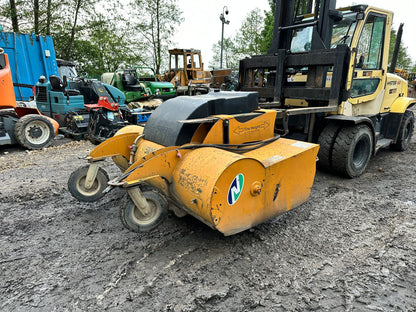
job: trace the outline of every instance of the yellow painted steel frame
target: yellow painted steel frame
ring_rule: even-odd
[[[194,137],[200,142],[178,146],[165,147],[140,137],[141,129],[125,129],[112,138],[107,140],[95,148],[88,156],[90,161],[100,160],[106,157],[118,157],[125,160],[121,167],[125,171],[116,184],[127,188],[137,186],[144,182],[157,187],[179,207],[211,227],[227,235],[235,234],[265,221],[300,205],[309,197],[316,170],[315,163],[319,145],[286,139],[277,139],[248,151],[240,150],[240,153],[228,151],[215,147],[215,144],[222,144],[224,139],[224,122],[227,121],[230,145],[269,139],[273,138],[276,112],[272,110],[260,110],[251,114],[240,115],[241,122],[233,116],[225,115],[215,116],[219,119],[210,127],[201,124]],[[127,160],[132,159],[131,147],[134,143],[138,146],[134,156],[134,163],[127,168]]]
[[[137,138],[143,133],[143,127],[139,126],[130,125],[122,128],[112,137],[103,142],[91,151],[87,158],[88,161],[91,162],[102,160],[106,158],[111,157],[117,166],[123,171],[128,168],[131,154],[131,147],[134,143]]]
[[[404,113],[406,110],[407,109],[415,105],[416,103],[416,99],[414,98],[404,97],[400,97],[395,100],[391,106],[390,112],[393,113]]]
[[[141,158],[127,170],[131,174],[121,182],[126,187],[134,186],[143,182],[149,183],[159,188],[185,210],[205,223],[227,235],[237,233],[265,221],[302,204],[309,196],[315,174],[315,163],[319,145],[285,139],[279,139],[267,145],[243,154],[238,154],[212,147],[202,147],[191,150],[186,148],[192,146],[168,147]],[[233,185],[235,178],[243,176],[244,183]],[[147,144],[147,140],[142,140],[139,144]],[[230,196],[235,198],[230,202]]]
[[[211,127],[207,127],[206,124],[201,124],[195,132],[191,141],[192,143],[215,144],[220,144],[224,142],[224,135],[223,130],[225,121],[228,123],[228,144],[240,144],[248,142],[262,141],[274,137],[274,126],[277,112],[273,110],[262,109],[251,113],[233,116],[231,115],[223,115],[211,116],[219,120]],[[246,121],[239,121],[243,116],[250,117],[250,119]]]

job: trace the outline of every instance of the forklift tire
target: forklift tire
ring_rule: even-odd
[[[167,215],[168,209],[168,203],[166,199],[163,195],[158,192],[154,191],[144,190],[143,194],[149,204],[151,211],[150,216],[144,216],[140,211],[135,205],[127,193],[123,198],[119,213],[123,225],[128,229],[134,232],[146,232],[151,230],[155,228],[164,220]]]
[[[73,197],[83,202],[93,202],[98,200],[104,196],[103,191],[108,185],[109,178],[107,172],[103,169],[99,167],[96,178],[91,188],[86,190],[85,185],[84,187],[89,165],[78,168],[72,173],[69,178],[68,183],[68,188]]]
[[[398,151],[403,151],[407,150],[410,144],[412,137],[414,129],[414,114],[411,110],[406,110],[404,114],[402,122],[400,126],[398,137],[396,143],[390,145],[390,149]]]
[[[16,123],[14,131],[15,137],[18,143],[22,146],[28,149],[35,150],[41,149],[50,145],[55,135],[54,130],[53,124],[49,120],[43,116],[35,114],[28,114],[19,119]]]
[[[317,164],[319,168],[330,172],[332,166],[331,165],[332,150],[335,142],[336,137],[338,133],[340,127],[337,123],[329,122],[325,127],[320,134],[318,139],[318,143],[320,146],[318,154],[318,162]]]
[[[345,177],[352,178],[360,176],[365,170],[371,157],[373,149],[373,137],[371,131],[367,125],[356,125],[355,126],[345,127],[341,128],[335,140],[332,152],[332,169]]]

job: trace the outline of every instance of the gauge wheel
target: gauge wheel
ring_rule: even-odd
[[[109,178],[107,173],[104,169],[100,168],[98,169],[96,178],[93,183],[92,187],[88,189],[85,186],[85,182],[89,166],[89,165],[79,168],[70,175],[68,182],[68,188],[73,197],[74,197],[80,201],[87,202],[93,202],[98,200],[104,196],[103,191],[108,185]]]
[[[134,232],[146,232],[151,230],[157,227],[165,218],[167,214],[168,210],[168,203],[165,197],[160,193],[156,191],[144,190],[143,195],[146,199],[149,205],[150,211],[149,215],[144,215],[136,206],[133,202],[127,193],[123,198],[122,203],[120,207],[120,218],[124,226],[128,229]]]
[[[16,123],[14,132],[17,142],[24,147],[28,149],[34,150],[41,149],[50,145],[55,135],[54,130],[53,124],[49,120],[43,116],[34,114],[30,114],[22,117]]]

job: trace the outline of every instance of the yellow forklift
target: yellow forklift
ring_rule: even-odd
[[[364,5],[357,5],[335,10],[335,0],[326,0],[318,1],[314,14],[299,15],[296,11],[295,1],[277,0],[276,5],[273,41],[268,55],[256,56],[240,61],[240,90],[249,91],[257,91],[262,101],[261,107],[276,108],[282,117],[282,121],[277,123],[277,128],[283,130],[286,136],[320,144],[319,159],[318,166],[347,177],[357,177],[364,172],[370,159],[380,148],[389,147],[394,150],[404,151],[408,148],[414,130],[414,114],[409,108],[415,104],[416,99],[407,97],[408,91],[408,82],[394,73],[394,68],[388,69],[388,58],[393,12]]]

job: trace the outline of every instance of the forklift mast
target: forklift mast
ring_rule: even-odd
[[[331,49],[332,28],[335,21],[342,19],[342,13],[335,10],[336,0],[315,0],[315,14],[299,15],[300,0],[276,0],[275,5],[273,39],[267,55],[255,56],[240,61],[240,74],[239,81],[241,91],[258,91],[260,99],[264,99],[273,107],[285,108],[285,98],[294,98],[306,100],[313,107],[308,110],[315,112],[325,112],[334,111],[341,102],[347,99],[346,84],[350,54],[349,48],[345,45],[338,45],[336,49]],[[293,52],[291,48],[293,35],[305,29],[312,29],[311,41],[305,44],[303,51]],[[307,82],[292,81],[289,77],[301,72],[307,72]],[[330,87],[326,87],[326,76],[329,68],[332,72],[332,82]],[[308,0],[307,10],[312,9],[312,1]]]
[[[343,17],[335,10],[336,0],[328,0],[316,1],[315,6],[315,12],[313,21],[308,23],[298,23],[298,19],[297,16],[300,16],[299,7],[300,0],[297,1],[296,10],[295,5],[296,0],[276,0],[274,19],[273,39],[268,54],[272,54],[277,53],[279,49],[290,50],[290,46],[292,37],[292,30],[298,28],[309,26],[313,26],[312,43],[311,49],[328,49],[331,41],[332,29],[334,19]],[[311,10],[313,1],[309,0],[306,13],[312,14]]]

